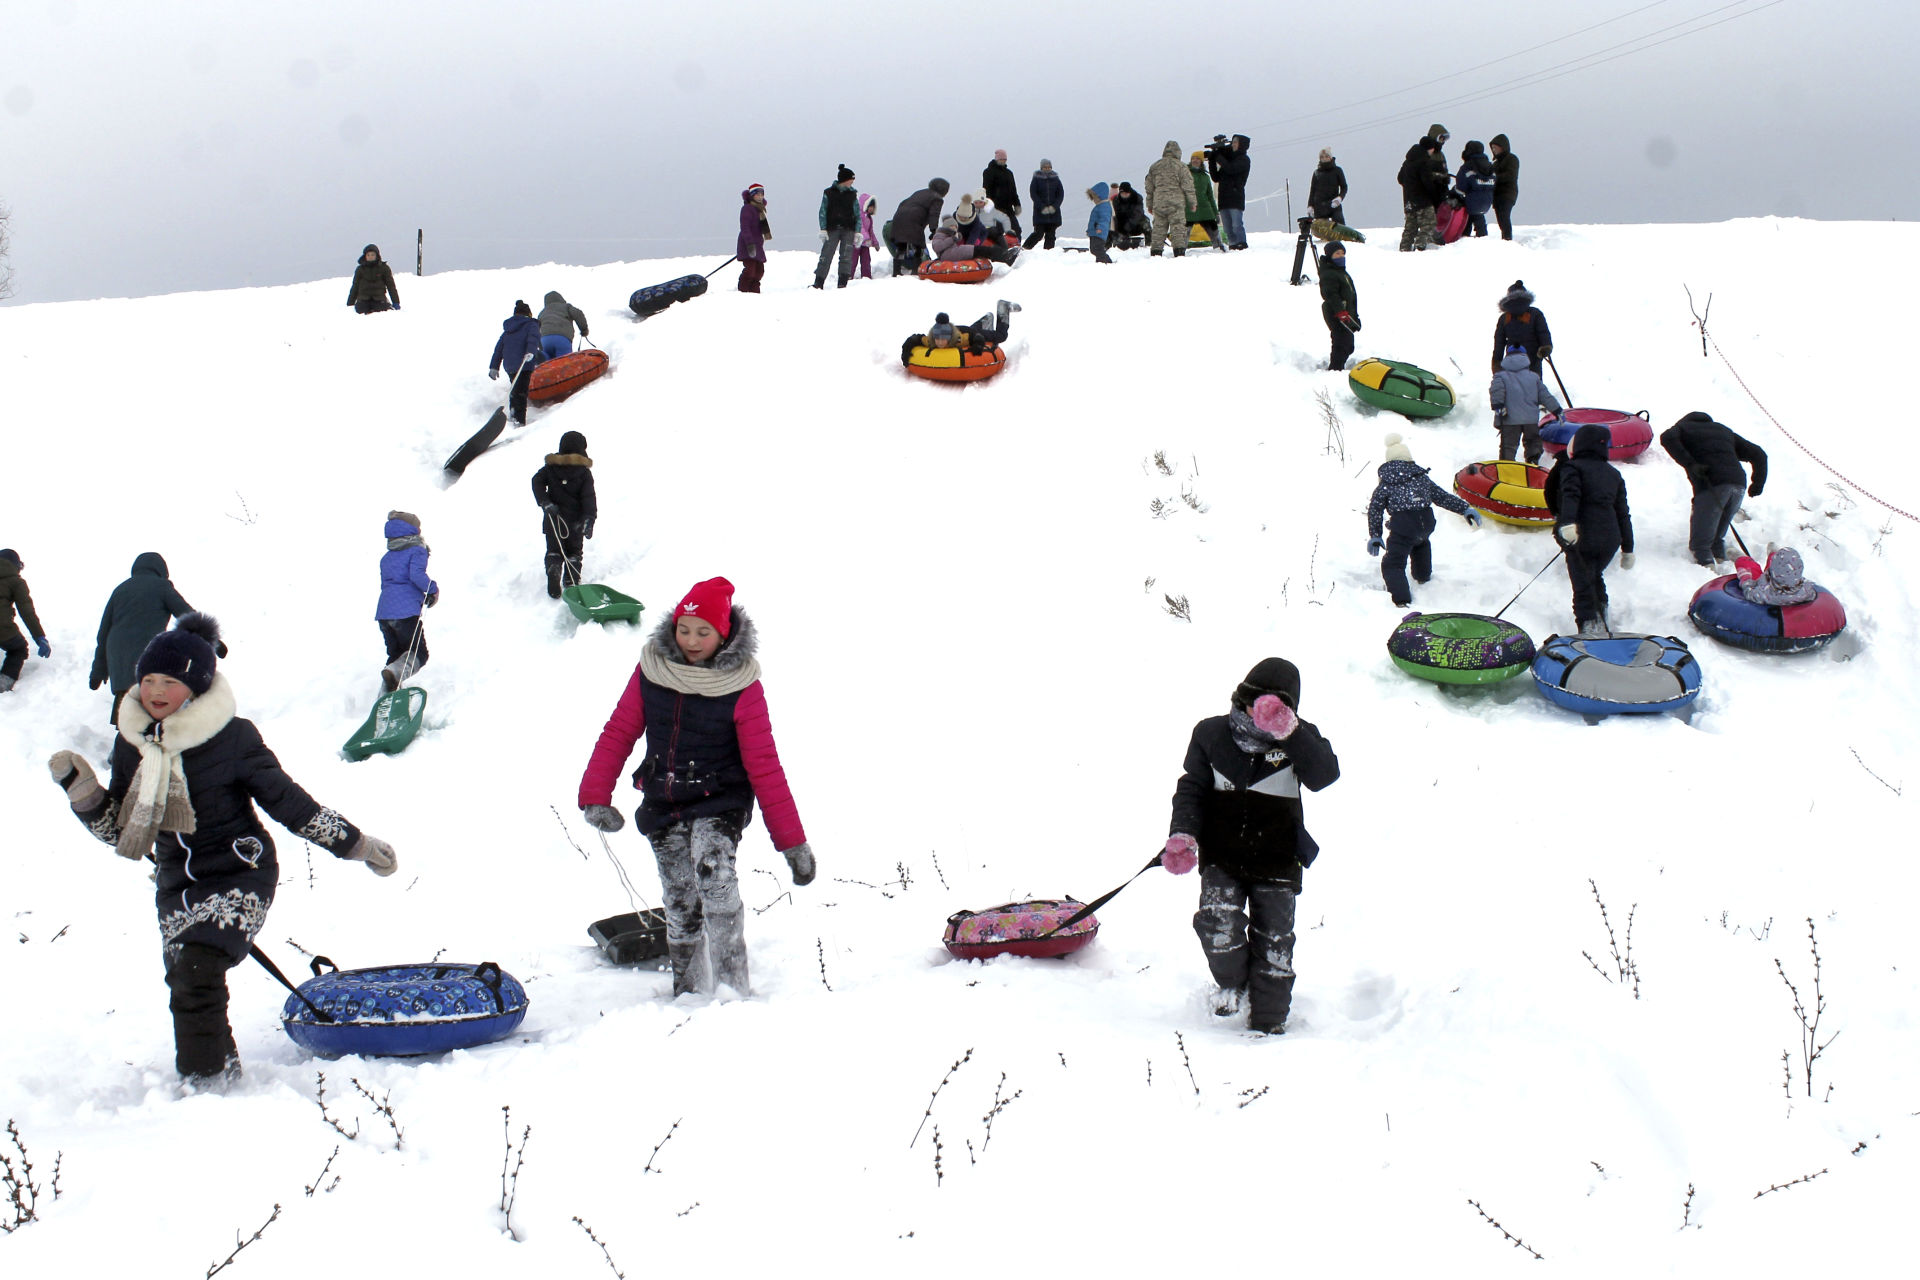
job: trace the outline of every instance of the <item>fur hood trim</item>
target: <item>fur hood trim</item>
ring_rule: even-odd
[[[754,655],[757,648],[757,635],[751,621],[737,605],[731,609],[730,633],[726,643],[709,663],[696,666],[686,662],[672,636],[676,617],[670,613],[658,626],[642,650],[639,666],[641,674],[651,682],[684,694],[717,697],[738,693],[760,680],[760,666]]]
[[[757,630],[749,617],[737,604],[730,609],[729,638],[708,665],[710,669],[721,671],[734,670],[757,658]],[[667,663],[693,670],[701,670],[686,663],[673,637],[676,616],[669,612],[656,627],[646,643],[647,647],[657,650]]]
[[[179,710],[162,722],[161,742],[169,753],[188,751],[204,744],[226,727],[236,714],[235,697],[224,675],[216,673],[206,693],[193,698]],[[146,740],[145,735],[154,722],[140,702],[137,685],[121,703],[116,723],[120,736],[138,749]]]
[[[545,455],[545,464],[551,466],[582,466],[591,468],[594,460],[583,454],[567,454],[551,454]]]

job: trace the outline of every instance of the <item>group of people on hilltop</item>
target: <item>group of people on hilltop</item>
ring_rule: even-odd
[[[1404,225],[1399,247],[1402,253],[1437,248],[1442,246],[1436,213],[1443,204],[1456,201],[1466,214],[1468,235],[1484,237],[1488,234],[1485,216],[1489,209],[1495,214],[1503,239],[1512,240],[1511,211],[1517,200],[1519,164],[1506,134],[1496,134],[1488,145],[1476,140],[1468,141],[1457,173],[1451,171],[1443,149],[1451,137],[1444,125],[1436,123],[1409,148],[1396,178],[1403,194]],[[1332,158],[1322,152],[1323,168]]]

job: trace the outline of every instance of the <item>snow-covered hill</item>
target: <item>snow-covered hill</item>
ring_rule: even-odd
[[[679,260],[401,278],[404,312],[362,319],[341,306],[344,283],[0,310],[0,377],[9,390],[3,544],[18,548],[56,650],[0,702],[1,907],[18,940],[1,949],[0,1117],[16,1120],[42,1186],[41,1219],[0,1242],[6,1274],[198,1274],[282,1207],[231,1274],[593,1275],[605,1264],[578,1215],[629,1276],[694,1267],[890,1275],[990,1268],[1139,1275],[1176,1263],[1479,1275],[1524,1260],[1469,1200],[1552,1262],[1604,1274],[1765,1274],[1893,1259],[1920,1166],[1913,788],[1920,529],[1837,482],[1766,420],[1693,330],[1682,285],[1713,296],[1712,332],[1768,409],[1829,464],[1908,511],[1920,509],[1902,414],[1883,410],[1884,355],[1911,348],[1920,241],[1911,227],[1760,221],[1704,227],[1549,228],[1408,257],[1385,230],[1351,254],[1369,353],[1416,361],[1455,379],[1463,407],[1417,427],[1359,406],[1325,363],[1316,289],[1289,289],[1290,237],[1188,262],[1039,254],[984,289],[879,281],[814,295],[811,253],[775,253],[763,297],[716,291],[640,325],[624,309],[631,290],[712,264]],[[1739,527],[1750,544],[1791,543],[1848,608],[1851,634],[1828,653],[1786,660],[1726,650],[1690,631],[1685,475],[1657,450],[1625,469],[1639,533],[1638,567],[1610,573],[1616,626],[1689,638],[1707,679],[1694,715],[1586,723],[1541,700],[1526,680],[1467,694],[1409,680],[1385,656],[1394,610],[1365,551],[1364,508],[1389,429],[1439,478],[1495,452],[1485,373],[1495,301],[1516,276],[1536,290],[1577,403],[1649,411],[1656,428],[1703,408],[1768,449],[1774,476]],[[246,1080],[231,1095],[178,1098],[148,880],[77,829],[43,765],[60,746],[106,760],[106,698],[84,684],[102,601],[144,550],[227,629],[238,702],[304,786],[398,848],[401,874],[383,881],[279,837],[284,878],[262,942],[287,965],[494,959],[528,983],[533,1010],[514,1040],[439,1060],[313,1062],[283,1036],[278,987],[251,966],[231,979]],[[580,627],[544,593],[530,475],[566,428],[588,436],[603,508],[588,573],[663,609],[697,579],[725,573],[759,624],[774,726],[822,874],[794,893],[758,822],[742,846],[756,997],[722,1004],[667,1003],[664,977],[601,964],[584,929],[629,903],[572,797],[590,745],[637,659],[638,630]],[[1065,962],[947,963],[938,938],[948,913],[1026,896],[1098,895],[1157,849],[1188,732],[1266,654],[1301,665],[1304,711],[1340,752],[1342,781],[1306,802],[1322,854],[1301,901],[1295,1022],[1284,1039],[1254,1039],[1208,1015],[1188,881],[1153,872],[1103,910],[1100,941]],[[377,691],[376,569],[388,507],[419,512],[445,599],[429,616],[429,730],[402,756],[349,765],[336,752]],[[543,415],[444,489],[439,464],[499,401],[484,364],[511,302],[558,288],[587,311],[617,373]],[[1545,534],[1443,519],[1421,608],[1494,612],[1553,555]],[[904,378],[897,343],[943,308],[964,322],[1002,296],[1021,301],[1007,373],[964,390]],[[1508,612],[1538,640],[1572,624],[1558,566]],[[1824,1052],[1808,1090],[1788,977],[1812,1000],[1817,930]],[[501,1215],[502,1106],[530,1133],[508,1236]],[[611,842],[643,891],[655,887],[650,857],[629,828]],[[1593,881],[1638,990],[1595,973],[1616,971]],[[401,1141],[348,1082],[390,1099]],[[1833,254],[1872,286],[1834,293]],[[1323,422],[1314,392],[1330,391],[1345,441]]]

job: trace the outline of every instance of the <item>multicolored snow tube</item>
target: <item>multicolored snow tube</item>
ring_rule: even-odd
[[[1775,607],[1747,600],[1736,574],[1713,578],[1694,593],[1687,613],[1698,630],[1725,643],[1755,652],[1792,653],[1816,650],[1834,641],[1848,625],[1844,607],[1826,588],[1814,584],[1818,593],[1812,601]]]
[[[1484,684],[1504,681],[1526,670],[1537,654],[1529,636],[1514,624],[1492,617],[1462,613],[1416,614],[1408,614],[1389,636],[1386,648],[1397,667],[1415,677],[1440,683],[1459,684]]]
[[[1546,469],[1515,461],[1490,460],[1470,464],[1455,474],[1453,490],[1466,502],[1500,522],[1524,527],[1550,528],[1554,522],[1553,512],[1547,507],[1544,490],[1549,473]]]
[[[1429,418],[1442,416],[1452,410],[1456,403],[1454,390],[1444,378],[1412,364],[1369,357],[1355,365],[1349,373],[1349,388],[1364,403],[1412,418]]]
[[[979,911],[963,910],[948,917],[943,941],[949,952],[960,959],[987,959],[1001,955],[1047,958],[1062,956],[1078,950],[1090,943],[1100,928],[1097,916],[1089,915],[1067,929],[1051,933],[1087,905],[1071,898],[1062,900],[1035,900],[1004,904]]]
[[[977,355],[957,348],[930,348],[916,345],[909,354],[905,369],[911,375],[932,381],[947,382],[973,382],[991,378],[1004,368],[1006,361],[1003,350],[999,346]]]
[[[1581,425],[1595,424],[1605,427],[1609,433],[1609,461],[1618,462],[1635,458],[1646,451],[1654,438],[1647,410],[1631,413],[1611,409],[1573,408],[1557,418],[1550,415],[1543,418],[1538,432],[1547,451],[1560,455],[1570,445],[1574,433]]]
[[[1682,709],[1697,699],[1702,687],[1702,670],[1684,643],[1675,637],[1617,633],[1608,639],[1585,639],[1553,635],[1541,647],[1531,669],[1540,693],[1558,706],[1588,715],[1661,712]]]
[[[944,283],[975,284],[984,282],[993,275],[993,264],[990,259],[978,258],[970,260],[950,261],[933,261],[922,263],[916,272],[920,279]]]

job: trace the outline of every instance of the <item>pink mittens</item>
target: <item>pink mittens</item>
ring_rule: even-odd
[[[1283,739],[1292,733],[1297,724],[1297,716],[1277,695],[1265,694],[1256,699],[1250,711],[1251,718],[1259,729],[1275,738]]]
[[[1182,833],[1176,833],[1168,838],[1162,856],[1162,866],[1172,874],[1183,875],[1191,872],[1197,864],[1198,842],[1193,836]]]

